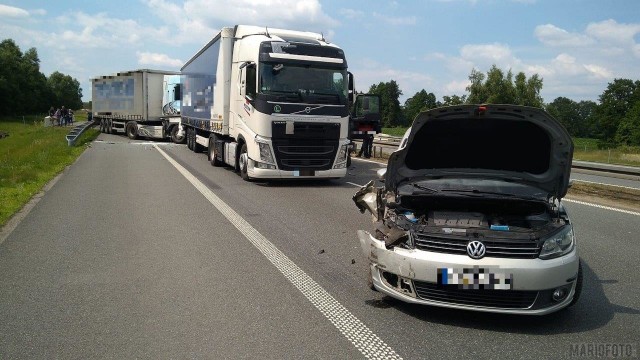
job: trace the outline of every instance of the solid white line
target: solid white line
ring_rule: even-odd
[[[380,165],[384,165],[386,168],[386,163],[370,160],[361,158],[353,157],[352,156],[352,161],[355,161],[366,162]]]
[[[586,202],[565,198],[563,198],[562,201],[566,201],[571,203],[575,203],[579,204],[598,208],[608,210],[619,212],[632,215],[639,216],[640,216],[640,213],[632,211],[621,209],[605,206]]]
[[[362,187],[365,185],[361,185],[351,182],[345,182],[348,184],[352,185],[356,187]]]
[[[623,188],[625,189],[636,190],[640,191],[640,188],[637,188],[625,186],[610,184],[597,182],[582,180],[578,180],[576,179],[573,181],[577,182],[588,183],[592,184],[608,186],[613,187]]]
[[[168,155],[160,147],[155,146],[158,151],[200,192],[273,264],[339,331],[366,357],[370,359],[402,359],[399,355],[348,310],[267,239],[193,175]]]

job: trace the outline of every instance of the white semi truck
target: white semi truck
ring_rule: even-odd
[[[346,58],[342,49],[326,41],[322,34],[251,26],[225,27],[181,68],[182,97],[181,120],[186,132],[187,147],[196,152],[207,151],[209,160],[213,166],[229,165],[235,168],[245,180],[256,178],[276,179],[297,178],[339,178],[346,175],[349,140],[349,81]]]
[[[101,133],[125,134],[132,139],[143,137],[155,139],[164,139],[169,138],[177,143],[183,142],[185,137],[180,124],[180,73],[177,72],[142,69],[101,76],[92,79],[92,110],[94,121],[99,121]]]

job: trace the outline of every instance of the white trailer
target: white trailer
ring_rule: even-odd
[[[321,34],[261,27],[240,25],[224,28],[181,68],[182,99],[181,118],[186,131],[188,148],[196,152],[207,150],[209,160],[213,166],[231,165],[246,180],[253,178],[339,178],[346,175],[348,138],[349,104],[349,80],[344,52],[337,46],[326,41]]]
[[[102,133],[125,134],[132,139],[143,137],[158,139],[170,138],[175,142],[184,142],[184,137],[180,121],[180,72],[141,69],[104,76],[100,76],[92,79],[92,109],[94,120],[100,122],[100,129]]]

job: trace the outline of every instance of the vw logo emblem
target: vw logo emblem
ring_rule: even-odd
[[[485,254],[486,250],[485,246],[482,242],[478,241],[472,241],[468,243],[467,248],[467,252],[470,257],[474,259],[478,259],[482,258]]]
[[[308,114],[311,112],[311,108],[310,107],[306,107],[304,111]]]

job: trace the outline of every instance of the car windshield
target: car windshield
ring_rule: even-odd
[[[321,99],[325,102],[328,101],[338,104],[342,104],[346,103],[347,93],[346,69],[337,69],[323,68],[311,66],[285,64],[279,63],[261,63],[259,74],[259,90],[261,94],[270,95],[281,95],[286,94],[293,95],[301,101],[311,101]]]

